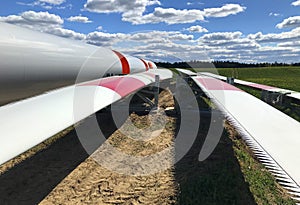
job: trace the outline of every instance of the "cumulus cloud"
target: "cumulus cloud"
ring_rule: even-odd
[[[163,22],[167,24],[173,24],[192,23],[198,21],[203,21],[205,17],[224,17],[242,12],[247,8],[243,7],[238,4],[227,4],[219,8],[212,8],[204,9],[204,11],[196,9],[181,9],[156,7],[153,12],[146,13],[146,7],[153,5],[161,5],[160,0],[124,0],[120,1],[114,0],[87,0],[87,2],[84,6],[84,9],[92,12],[103,13],[121,13],[123,22],[124,21],[130,22],[136,25],[138,24],[159,23]]]
[[[51,14],[47,12],[39,12],[31,11],[27,11],[25,12],[24,12],[19,15],[11,15],[4,17],[0,17],[0,21],[15,24],[22,26],[26,26],[26,27],[38,29],[37,26],[42,26],[40,27],[55,25],[60,25],[64,23],[63,19],[59,16],[54,14]]]
[[[242,12],[247,8],[241,6],[237,4],[227,4],[219,8],[214,8],[204,9],[204,11],[199,10],[195,9],[185,9],[181,10],[172,8],[163,8],[159,7],[155,8],[153,13],[151,13],[144,15],[135,16],[129,15],[129,16],[124,14],[122,20],[130,22],[134,24],[138,24],[157,23],[163,22],[167,24],[174,24],[193,23],[197,21],[204,21],[204,17],[225,17],[230,15],[234,15],[238,13]]]
[[[286,19],[285,19],[280,23],[275,26],[280,29],[284,28],[295,27],[300,27],[300,16],[292,16],[294,17],[290,17]]]
[[[156,31],[127,34],[121,33],[91,33],[87,39],[91,43],[98,45],[110,46],[115,49],[140,57],[157,61],[207,60],[211,59],[216,60],[225,60],[247,62],[294,62],[299,61],[300,55],[300,47],[298,46],[300,41],[300,30],[295,29],[289,32],[284,32],[277,34],[268,34],[258,33],[245,36],[241,31],[229,32],[224,32],[208,33],[195,40],[193,35],[187,35],[177,31]]]
[[[293,1],[291,5],[296,6],[300,6],[300,0],[298,0],[294,2]]]
[[[231,50],[242,51],[240,50],[248,51],[255,50],[261,47],[260,45],[253,41],[252,42],[247,39],[244,39],[240,41],[234,41],[233,40],[232,45],[228,45],[226,48],[227,50]]]
[[[155,8],[153,13],[148,14],[139,16],[131,16],[123,15],[122,20],[130,22],[134,24],[138,24],[157,23],[163,22],[167,24],[174,24],[193,23],[197,21],[204,21],[204,17],[225,17],[231,15],[236,14],[245,10],[247,8],[241,6],[237,4],[228,4],[220,8],[216,8],[204,9],[204,11],[195,9],[185,9],[181,10],[172,8],[163,8],[159,7]]]
[[[187,35],[177,31],[152,31],[150,32],[145,32],[129,34],[119,33],[114,33],[94,32],[89,34],[87,38],[88,42],[96,45],[107,46],[144,58],[149,58],[153,60],[163,61],[170,60],[205,60],[209,59],[220,60],[233,60],[247,62],[254,62],[273,61],[273,59],[280,61],[277,56],[293,56],[288,59],[292,60],[300,57],[299,50],[296,46],[286,45],[265,46],[259,42],[258,38],[254,39],[243,35],[240,31],[232,32],[222,32],[206,34],[194,41],[193,35]],[[261,34],[263,37],[269,34]],[[127,47],[123,45],[131,45]]]
[[[96,45],[109,47],[138,57],[155,60],[165,60],[172,56],[192,55],[195,51],[191,52],[193,48],[197,47],[199,48],[194,50],[203,52],[203,49],[198,49],[200,48],[199,44],[194,46],[186,44],[193,44],[193,35],[187,35],[177,31],[153,31],[149,32],[143,32],[127,34],[123,33],[115,33],[93,32],[87,35],[86,42]]]
[[[210,8],[204,9],[204,16],[209,17],[225,17],[231,15],[235,15],[241,12],[245,11],[246,7],[242,7],[241,5],[237,4],[227,4],[219,8]]]
[[[243,62],[272,62],[276,61],[281,62],[297,62],[299,58],[300,54],[299,55],[299,50],[292,48],[286,48],[284,47],[282,48],[270,46],[259,46],[261,47],[256,47],[252,48],[246,47],[242,49],[240,49],[234,50],[236,49],[221,48],[210,50],[208,52],[210,57],[215,60],[227,60]]]
[[[140,15],[145,11],[147,6],[156,5],[154,4],[160,5],[160,2],[157,0],[107,0],[88,0],[84,7],[86,10],[99,13],[123,13],[126,15]]]
[[[274,53],[275,55],[276,53],[277,57],[281,55],[290,53],[290,55],[293,51],[293,48],[285,47],[278,47],[268,46],[264,46],[266,47],[261,47],[261,48],[257,50],[258,54],[263,55],[273,55],[275,57]]]
[[[124,50],[132,54],[133,55],[137,55],[142,58],[151,59],[155,61],[188,61],[192,59],[203,60],[209,60],[207,54],[202,46],[198,45],[179,44],[177,43],[172,42],[168,43],[156,43],[148,44],[129,49]],[[138,51],[143,51],[141,52],[136,52]]]
[[[192,33],[205,33],[209,31],[207,29],[202,27],[203,26],[195,25],[197,26],[192,26],[186,29],[187,30]]]
[[[63,28],[64,21],[60,16],[44,12],[27,11],[17,15],[12,15],[4,17],[0,17],[0,21],[16,24],[67,38],[82,40],[88,43],[101,46],[110,47],[139,57],[162,61],[171,60],[205,60],[209,59],[220,60],[233,60],[247,62],[253,62],[278,61],[295,62],[300,60],[300,49],[299,45],[300,39],[300,27],[287,32],[264,34],[260,32],[245,36],[241,31],[229,32],[225,32],[205,33],[196,40],[193,33],[188,34],[178,31],[158,31],[129,33],[108,33],[104,31],[98,31],[92,32],[87,35]],[[179,10],[173,10],[163,9],[159,16],[166,19],[173,17],[173,13]],[[197,25],[184,29],[192,32],[205,31],[203,27]],[[178,18],[174,20],[180,22]],[[99,30],[103,29],[100,26]]]
[[[111,46],[116,43],[125,40],[127,35],[122,33],[116,33],[110,34],[112,33],[96,32],[92,32],[87,35],[86,38],[87,43],[93,44],[94,45],[103,46],[107,46],[107,47]]]
[[[295,41],[280,43],[279,42],[278,47],[295,47],[300,48],[300,39],[299,41]]]
[[[84,34],[77,33],[74,31],[69,30],[62,28],[64,21],[60,16],[46,12],[25,11],[27,12],[24,12],[19,15],[11,15],[4,17],[0,17],[0,21],[9,23],[17,25],[31,29],[56,35],[69,38],[77,39],[81,40],[85,38]]]
[[[93,21],[89,20],[89,18],[84,16],[78,15],[80,16],[72,16],[67,19],[68,21],[75,22],[86,23],[90,23]]]
[[[39,6],[45,9],[49,10],[53,8],[54,5],[56,7],[54,8],[60,9],[64,9],[68,7],[72,7],[72,5],[70,4],[66,6],[59,6],[65,2],[65,0],[38,0],[30,3],[18,2],[17,3],[17,4],[22,5],[34,7],[35,6]]]
[[[230,40],[240,38],[242,34],[240,31],[235,31],[237,32],[217,32],[203,35],[200,39],[206,41],[224,40]]]
[[[288,32],[277,33],[273,33],[263,34],[260,32],[259,32],[255,34],[249,34],[247,38],[252,39],[260,43],[277,43],[291,41],[300,40],[300,28],[296,28]]]
[[[150,44],[159,43],[166,44],[168,43],[184,41],[185,42],[193,40],[193,35],[189,35],[183,34],[179,32],[169,31],[152,31],[150,32],[143,32],[130,34],[120,33],[113,33],[97,32],[93,32],[88,34],[86,39],[88,43],[101,46],[111,46],[115,45],[120,42],[129,42],[133,44],[133,45],[137,43],[142,44]]]
[[[84,40],[86,37],[86,35],[81,33],[78,33],[72,30],[61,28],[57,27],[59,28],[54,28],[47,31],[48,30],[45,30],[49,33],[59,36],[67,38],[69,38],[77,40]]]
[[[224,57],[224,52],[230,53],[230,55],[235,52],[251,52],[257,49],[261,46],[254,40],[252,40],[246,37],[245,36],[244,38],[242,33],[238,31],[234,32],[218,32],[214,33],[206,34],[199,38],[198,41],[199,45],[205,46],[211,55],[217,56],[221,54],[220,53],[215,51],[221,51],[223,52],[222,56]]]
[[[237,31],[235,32],[222,32],[206,34],[199,38],[198,42],[201,46],[205,48],[209,57],[215,60],[226,60],[248,62],[275,62],[273,61],[293,62],[297,61],[297,57],[300,58],[300,49],[295,46],[292,47],[290,44],[284,44],[284,42],[291,42],[291,38],[296,36],[299,31],[288,32],[284,32],[279,34],[263,34],[261,33],[251,34],[245,37],[241,32]]]
[[[196,21],[203,21],[204,19],[203,12],[199,10],[194,10],[196,9],[190,10],[185,9],[183,10],[178,10],[173,8],[169,8],[165,9],[165,8],[164,8],[159,7],[155,8],[154,12],[146,15],[140,16],[123,16],[122,20],[130,22],[134,24],[158,23],[163,22],[167,24],[177,24],[188,23],[192,23]]]

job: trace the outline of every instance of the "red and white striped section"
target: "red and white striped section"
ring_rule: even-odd
[[[160,69],[155,69],[143,73],[139,73],[125,76],[118,76],[101,79],[87,82],[62,88],[34,97],[4,106],[0,107],[0,165],[7,161],[56,134],[68,127],[84,119],[94,113],[126,96],[137,91],[142,88],[154,82],[155,82],[155,75],[159,75],[161,80],[172,78],[172,71]]]
[[[219,108],[224,113],[227,118],[239,132],[258,158],[270,171],[277,178],[279,183],[284,187],[292,194],[294,198],[300,201],[300,135],[300,123],[251,95],[233,86],[214,78],[203,75],[192,77],[192,78],[196,83]]]
[[[150,69],[157,68],[155,64],[149,61],[143,60],[145,59],[140,59],[132,56],[121,54],[123,53],[114,50],[113,51],[117,56],[119,59],[121,64],[122,65],[118,66],[122,68],[122,74],[139,73],[137,72],[147,71]]]
[[[265,85],[251,82],[237,79],[235,79],[234,82],[236,84],[245,86],[261,90],[269,91],[274,92],[285,94],[287,93],[287,95],[286,96],[294,98],[300,100],[300,93],[298,92],[286,89]],[[211,73],[200,73],[203,75],[208,76],[225,81],[226,81],[227,78],[224,76],[219,75]]]

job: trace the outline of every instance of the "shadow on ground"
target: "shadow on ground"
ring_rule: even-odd
[[[207,134],[208,125],[201,123],[198,135],[192,147],[189,151],[175,166],[175,176],[176,180],[179,185],[179,190],[178,203],[186,205],[208,205],[243,204],[252,205],[256,204],[247,184],[244,179],[243,174],[241,173],[239,164],[234,154],[231,141],[228,136],[228,134],[225,130],[217,146],[211,155],[207,159],[202,162],[198,162],[199,153]],[[206,116],[206,120],[203,116],[200,121],[205,122],[210,122],[210,118]]]
[[[82,162],[89,157],[77,136],[75,130],[73,130],[65,136],[58,140],[47,148],[39,152],[35,155],[17,165],[0,176],[0,204],[37,204],[45,198],[51,191],[58,184]],[[110,112],[101,112],[96,114],[99,124],[104,124],[103,131],[106,137],[111,135],[115,130],[114,124],[110,123],[111,117]],[[84,123],[79,126],[86,126]]]

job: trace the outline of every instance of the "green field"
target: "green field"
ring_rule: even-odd
[[[231,76],[230,77],[234,75],[239,79],[258,83],[272,86],[277,87],[288,89],[300,92],[300,67],[265,67],[261,68],[235,68],[237,69],[229,68],[221,68],[217,69],[220,75],[229,76]]]
[[[239,79],[257,83],[276,87],[280,88],[287,89],[298,92],[300,92],[300,67],[290,66],[284,67],[266,67],[244,68],[218,68],[217,70],[218,74],[223,76],[232,77]],[[282,105],[275,105],[275,107],[291,117],[295,119],[300,122],[300,103],[290,103],[288,102]],[[244,86],[236,85],[239,88],[257,97],[257,98],[261,98],[261,91],[259,90]],[[196,68],[197,69],[190,69],[196,72],[211,72],[216,74],[216,70],[210,68],[206,69],[201,67],[200,69]]]
[[[291,90],[300,92],[300,67],[267,67],[265,68],[240,68],[236,69],[230,68],[222,68],[218,69],[219,74],[225,76],[233,76],[243,80],[254,82],[258,83]],[[292,103],[286,103],[282,105],[276,105],[275,107],[280,110],[286,114],[299,121],[300,121],[300,105]],[[260,98],[261,94],[261,91],[243,86],[236,86],[255,96]]]

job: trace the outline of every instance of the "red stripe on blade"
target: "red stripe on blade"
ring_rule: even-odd
[[[113,51],[119,58],[121,62],[122,66],[122,74],[129,74],[130,72],[130,68],[129,64],[127,60],[120,52],[113,50]]]
[[[208,90],[226,90],[243,91],[231,85],[223,82],[219,80],[210,78],[204,78],[198,77],[200,78],[196,78],[198,82],[199,82]]]
[[[100,86],[108,88],[116,92],[122,97],[126,96],[131,93],[145,86],[145,83],[135,78],[129,77],[113,77],[109,78],[105,78],[94,81],[93,81],[82,85],[85,86]]]
[[[152,69],[153,69],[153,66],[151,62],[148,62],[149,68]]]
[[[149,69],[148,65],[143,59],[139,59],[144,63],[146,70],[147,72]]]

